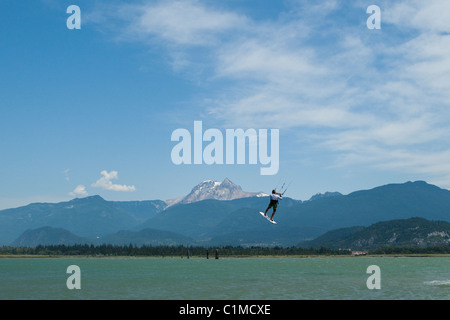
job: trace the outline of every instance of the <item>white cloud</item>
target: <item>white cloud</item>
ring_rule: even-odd
[[[249,127],[295,129],[327,154],[335,158],[335,164],[348,165],[357,162],[380,168],[428,174],[432,177],[448,177],[446,186],[450,186],[450,176],[446,173],[448,160],[445,156],[450,152],[450,128],[447,123],[450,117],[450,2],[413,0],[392,2],[381,0],[378,4],[382,10],[382,30],[368,30],[364,24],[368,16],[360,2],[355,13],[361,12],[361,24],[352,24],[351,19],[345,19],[347,12],[340,11],[345,1],[292,1],[293,7],[272,20],[254,20],[230,9],[219,9],[204,1],[167,1],[137,6],[121,17],[127,27],[124,35],[148,45],[158,45],[174,57],[174,70],[187,69],[198,75],[198,65],[202,66],[205,82],[225,83],[219,93],[209,92],[205,98],[210,104],[205,107],[208,115],[222,122],[225,127]]]
[[[270,34],[242,41],[242,45],[219,56],[218,75],[243,81],[246,90],[236,90],[217,105],[210,108],[211,114],[226,121],[228,125],[252,125],[302,129],[308,128],[321,130],[300,131],[307,134],[325,152],[332,151],[336,158],[336,164],[351,166],[357,163],[383,169],[430,175],[430,180],[448,181],[444,186],[450,186],[446,156],[450,151],[448,121],[450,117],[450,35],[440,33],[449,31],[449,14],[440,14],[436,8],[431,15],[428,3],[416,2],[413,16],[422,18],[408,25],[400,19],[395,26],[399,28],[414,27],[416,34],[395,43],[387,41],[382,45],[364,40],[367,35],[360,30],[343,28],[346,32],[351,31],[351,37],[344,32],[340,33],[321,28],[323,35],[334,34],[337,40],[332,46],[310,45],[308,41],[298,42],[293,46],[282,38],[270,38]],[[447,24],[430,22],[438,14],[438,21],[442,22],[442,16],[447,16]],[[389,40],[391,36],[385,33],[384,37]]]
[[[156,40],[163,41],[170,45],[205,46],[217,45],[219,35],[232,30],[236,30],[246,23],[245,16],[230,12],[223,11],[216,9],[211,6],[204,6],[198,1],[194,0],[188,1],[183,0],[179,1],[163,1],[140,4],[124,4],[117,6],[111,5],[109,9],[103,12],[93,12],[88,14],[90,22],[95,22],[104,24],[107,21],[108,28],[115,23],[124,22],[125,26],[121,28],[122,36],[119,35],[120,40],[125,38],[142,41],[151,41]],[[115,19],[111,21],[111,17]]]
[[[121,185],[117,184],[113,184],[111,180],[119,179],[118,178],[118,172],[116,171],[107,172],[106,170],[102,170],[101,173],[102,177],[90,186],[100,188],[107,190],[116,191],[128,192],[132,192],[136,190],[135,186]]]
[[[78,185],[73,191],[68,194],[71,196],[87,196],[88,194],[84,185]]]
[[[217,39],[217,34],[233,29],[235,30],[241,25],[245,23],[245,18],[230,12],[221,12],[201,5],[196,1],[177,1],[169,3],[163,2],[154,6],[147,6],[143,7],[143,13],[138,22],[139,31],[143,32],[161,37],[167,40],[179,44],[194,45],[209,45]]]
[[[390,2],[383,1],[383,6],[390,9],[384,11],[383,18],[386,22],[395,24],[400,27],[411,28],[415,28],[421,31],[442,32],[450,32],[450,25],[449,21],[450,17],[450,2],[438,0],[430,0],[426,1],[418,0],[410,0],[406,1],[396,1],[393,5],[391,0]]]

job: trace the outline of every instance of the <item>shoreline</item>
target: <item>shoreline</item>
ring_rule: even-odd
[[[226,255],[220,256],[218,260],[222,259],[241,258],[252,258],[256,259],[275,258],[350,258],[384,258],[388,257],[393,258],[400,257],[432,258],[441,257],[450,257],[450,254],[372,254],[368,254],[366,255]],[[13,254],[0,255],[0,259],[4,258],[27,259],[31,258],[35,259],[50,258],[99,258],[103,259],[112,258],[133,258],[137,259],[142,258],[177,259],[183,259],[190,260],[188,259],[203,260],[215,260],[215,257],[207,259],[205,256],[189,256],[191,257],[173,255],[161,256],[157,255],[151,256],[136,256],[120,255],[116,256],[110,255],[111,256],[101,255],[35,255]]]

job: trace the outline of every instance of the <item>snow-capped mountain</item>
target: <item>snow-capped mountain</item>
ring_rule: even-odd
[[[231,200],[241,198],[251,197],[256,196],[260,197],[263,196],[268,196],[267,194],[260,192],[249,192],[243,191],[241,187],[235,184],[227,178],[221,182],[211,180],[207,180],[202,182],[194,187],[189,194],[184,197],[168,201],[169,205],[172,205],[176,203],[191,203],[199,201],[208,199],[225,200]]]

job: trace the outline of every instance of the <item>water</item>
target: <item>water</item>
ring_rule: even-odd
[[[0,258],[0,299],[103,299],[202,300],[299,300],[314,299],[353,300],[357,299],[370,300],[374,299],[439,300],[450,298],[450,257],[335,257],[313,258],[222,258],[218,260],[201,258],[182,259],[177,258]],[[70,265],[76,265],[80,267],[81,290],[68,290],[66,283],[70,275],[65,272]],[[369,265],[379,265],[381,289],[368,289],[366,282],[371,275],[366,272]]]

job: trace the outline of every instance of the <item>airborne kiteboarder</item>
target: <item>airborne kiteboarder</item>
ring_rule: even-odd
[[[267,213],[271,207],[272,209],[273,207],[273,211],[271,216],[269,220],[274,223],[273,218],[276,212],[279,199],[280,200],[282,200],[282,195],[281,193],[277,193],[275,189],[273,191],[272,189],[272,193],[270,196],[270,202],[264,214],[265,217],[268,218]]]
[[[277,209],[278,201],[283,199],[283,196],[289,186],[292,182],[292,180],[287,187],[280,193],[276,192],[276,188],[272,190],[272,194],[270,196],[270,202],[267,208],[264,213],[260,211],[260,214],[273,224],[277,224],[273,219]],[[271,207],[273,210],[272,214],[270,218],[267,215],[267,213]],[[282,190],[285,184],[284,182],[281,188]]]

